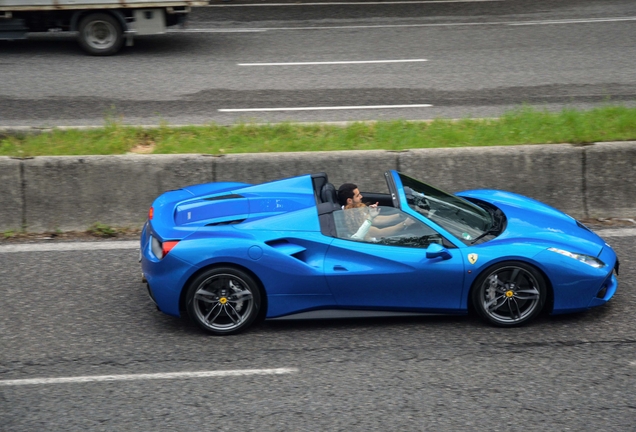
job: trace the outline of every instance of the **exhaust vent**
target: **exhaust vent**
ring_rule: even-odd
[[[218,226],[229,225],[238,224],[244,221],[246,219],[237,219],[235,220],[231,220],[219,222],[211,223],[205,225],[207,226]]]
[[[227,195],[218,196],[212,197],[204,198],[204,200],[211,201],[226,200],[230,199],[245,198],[241,195],[237,194],[229,194]]]

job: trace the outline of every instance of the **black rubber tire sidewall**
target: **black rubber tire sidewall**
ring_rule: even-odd
[[[544,275],[533,266],[524,262],[518,261],[508,261],[498,263],[492,266],[483,271],[474,282],[471,292],[471,301],[473,308],[482,319],[492,325],[499,327],[515,327],[525,325],[537,317],[544,308],[547,297],[547,285]],[[529,272],[536,279],[540,295],[539,304],[532,313],[521,321],[513,323],[506,323],[494,320],[487,312],[483,310],[481,298],[483,298],[484,283],[488,276],[498,269],[511,266],[515,266],[523,269]]]
[[[188,316],[192,322],[208,333],[218,336],[236,334],[242,332],[252,324],[259,315],[261,307],[261,293],[259,286],[251,275],[239,269],[231,267],[217,267],[205,271],[192,280],[187,288],[186,297],[186,308]],[[254,305],[250,315],[239,327],[231,330],[224,331],[211,329],[200,322],[197,318],[193,303],[194,295],[198,287],[207,279],[218,274],[231,274],[237,276],[245,282],[252,293]]]
[[[115,54],[122,48],[124,41],[123,29],[119,21],[113,16],[107,13],[91,13],[81,19],[78,29],[79,33],[77,37],[80,45],[85,51],[91,55],[98,56],[107,56]],[[116,30],[116,41],[112,46],[107,49],[99,50],[89,45],[84,38],[84,31],[86,26],[93,21],[106,21],[113,25]]]

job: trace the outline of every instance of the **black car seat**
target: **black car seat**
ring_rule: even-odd
[[[327,174],[323,172],[311,175],[314,191],[316,202],[318,204],[323,202],[320,197],[322,188],[328,181]]]
[[[323,235],[334,237],[336,236],[336,230],[333,213],[336,210],[340,209],[337,198],[337,193],[335,188],[332,184],[328,182],[327,174],[323,172],[322,173],[312,174],[312,179],[317,206],[321,231]]]
[[[320,198],[323,203],[332,203],[338,206],[338,201],[337,194],[336,190],[333,184],[326,182],[322,187],[320,193]]]

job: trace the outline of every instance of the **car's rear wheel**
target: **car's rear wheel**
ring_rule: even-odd
[[[525,263],[519,262],[504,262],[491,267],[481,274],[475,283],[472,293],[473,306],[480,316],[488,322],[496,326],[507,327],[517,326],[527,323],[540,313],[545,303],[547,292],[546,282],[542,274],[535,268]]]
[[[259,314],[261,303],[261,297],[258,285],[254,279],[244,271],[229,267],[224,267],[207,270],[192,281],[188,288],[186,296],[186,306],[189,317],[199,326],[207,332],[217,335],[227,335],[241,332],[251,324]]]

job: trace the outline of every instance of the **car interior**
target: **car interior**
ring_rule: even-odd
[[[312,178],[317,205],[319,205],[326,203],[333,203],[340,207],[337,196],[337,190],[333,184],[329,183],[327,174],[323,172],[311,175]],[[364,202],[369,205],[377,202],[379,206],[394,207],[390,194],[386,193],[364,192],[362,192]]]
[[[338,201],[336,188],[329,181],[326,173],[323,172],[311,175],[317,206],[321,233],[326,236],[350,239],[350,233],[345,225],[344,214]],[[451,247],[455,247],[435,231],[421,223],[417,223],[404,232],[373,240],[374,243],[401,246],[427,247],[431,243],[436,243]],[[362,192],[364,204],[377,204],[384,209],[384,214],[402,213],[399,209],[395,207],[391,195],[387,193],[374,193]]]
[[[334,211],[340,210],[341,206],[338,201],[337,190],[333,184],[329,183],[327,173],[321,172],[311,175],[318,211],[321,229],[322,234],[329,236],[337,237],[337,222],[334,217]],[[379,206],[393,207],[393,202],[389,193],[374,193],[362,192],[363,200],[366,204],[373,204],[377,202]]]

